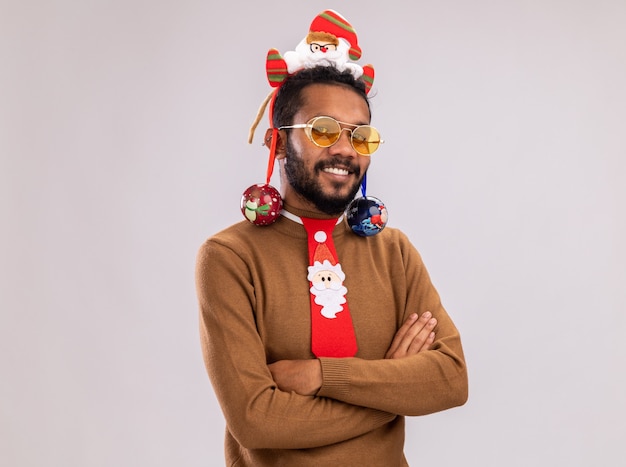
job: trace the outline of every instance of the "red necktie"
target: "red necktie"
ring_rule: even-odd
[[[337,219],[321,219],[301,218],[308,237],[309,260],[308,277],[310,283],[311,301],[311,340],[312,352],[318,357],[353,357],[357,351],[357,345],[355,333],[347,302],[345,296],[348,290],[342,285],[345,277],[338,260],[332,237],[332,233],[337,223]]]

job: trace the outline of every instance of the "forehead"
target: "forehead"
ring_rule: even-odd
[[[347,86],[331,84],[313,84],[303,89],[302,94],[303,105],[298,111],[295,116],[295,120],[300,120],[307,121],[316,116],[329,116],[344,122],[358,124],[368,124],[370,121],[370,114],[368,105],[363,96],[353,89]]]

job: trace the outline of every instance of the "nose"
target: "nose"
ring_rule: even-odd
[[[346,128],[341,128],[341,132],[338,140],[332,147],[335,153],[340,154],[346,157],[357,157],[358,155],[354,149],[351,141],[352,133],[350,129]]]

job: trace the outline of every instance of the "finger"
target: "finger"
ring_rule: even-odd
[[[402,343],[404,338],[411,327],[415,322],[418,318],[417,313],[412,313],[405,321],[396,333],[389,349],[386,354],[386,358],[391,358],[390,356],[398,350]]]
[[[409,346],[407,350],[407,354],[412,355],[416,354],[423,350],[427,350],[434,341],[435,334],[434,333],[434,329],[437,324],[437,320],[434,318],[430,318],[419,331],[415,336],[413,340]]]
[[[426,342],[420,351],[429,350],[434,342],[435,338],[436,335],[434,331],[429,334],[429,335]]]
[[[403,336],[393,354],[390,358],[401,358],[418,353],[428,337],[429,333],[433,330],[434,326],[431,322],[432,318],[432,314],[427,311],[415,321]],[[436,324],[436,319],[434,323]]]
[[[413,349],[419,342],[422,346],[429,331],[425,333],[424,329],[432,318],[432,315],[428,310],[419,317],[419,318],[409,329],[403,337],[399,349],[405,353],[413,346]]]
[[[387,358],[401,358],[408,355],[409,349],[417,336],[427,324],[429,319],[432,317],[431,313],[427,311],[417,319],[414,318],[412,322],[407,322],[408,328],[401,334],[397,332],[397,345],[394,347],[392,352],[388,352]],[[412,353],[417,353],[417,351],[413,351]]]

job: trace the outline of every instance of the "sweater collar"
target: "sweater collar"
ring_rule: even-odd
[[[337,224],[333,232],[333,236],[342,235],[345,233],[347,226],[344,215],[339,216],[339,217],[326,215],[311,211],[295,208],[284,203],[283,208],[286,214],[281,213],[281,219],[275,223],[286,229],[286,233],[290,233],[296,236],[306,238],[306,232],[300,218],[305,217],[315,219],[337,219]]]
[[[292,213],[284,209],[281,211],[281,215],[287,218],[292,221],[296,222],[303,225],[303,219],[313,219],[317,221],[335,221],[335,225],[339,224],[343,221],[344,215],[342,214],[338,219],[332,218],[325,219],[323,218],[313,218],[305,216],[299,216]]]

